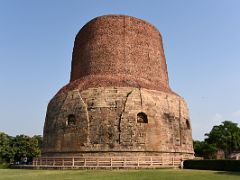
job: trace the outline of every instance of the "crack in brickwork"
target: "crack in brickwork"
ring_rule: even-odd
[[[131,94],[133,91],[133,90],[127,93],[125,101],[124,101],[122,110],[119,116],[119,123],[118,128],[119,132],[119,136],[118,141],[120,145],[121,143],[121,128],[122,116],[125,111],[126,105],[128,98]]]
[[[141,102],[140,100],[141,104],[141,108],[143,103],[142,97],[141,88],[139,88],[139,92],[140,98]]]
[[[81,100],[83,103],[83,107],[85,107],[86,116],[87,120],[87,133],[88,131],[87,136],[87,144],[91,143],[90,142],[89,133],[90,132],[89,127],[89,123],[90,125],[89,120],[88,105],[86,104],[82,98],[81,93],[78,91],[79,96]]]

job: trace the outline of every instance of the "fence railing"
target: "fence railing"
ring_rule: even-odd
[[[162,167],[176,167],[180,165],[181,161],[179,158],[175,158],[157,157],[153,156],[149,157],[148,156],[146,157],[45,157],[35,158],[33,161],[33,166],[42,167],[61,167],[65,168],[78,167],[98,167],[115,168],[113,167],[120,168],[129,168],[133,167],[134,168],[143,167],[147,168]]]

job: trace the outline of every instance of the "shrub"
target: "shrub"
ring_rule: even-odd
[[[5,169],[9,168],[9,164],[5,163],[1,164],[0,165],[0,169]]]
[[[240,171],[240,160],[188,160],[184,161],[184,168],[187,169],[194,169],[209,170],[213,170],[230,171]]]

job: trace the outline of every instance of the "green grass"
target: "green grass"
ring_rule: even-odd
[[[96,179],[101,180],[144,180],[153,180],[157,179],[166,180],[226,180],[240,180],[240,172],[224,172],[216,171],[194,170],[167,169],[149,170],[33,170],[11,169],[0,169],[0,180],[30,180],[34,179],[38,180],[76,180],[74,179],[83,180],[83,179],[90,180]]]

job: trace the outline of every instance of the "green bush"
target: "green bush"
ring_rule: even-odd
[[[187,169],[195,169],[208,170],[212,170],[229,171],[240,171],[240,160],[188,160],[184,161],[184,168]]]
[[[5,163],[3,163],[1,164],[0,162],[0,169],[5,169],[9,168],[9,164]]]

